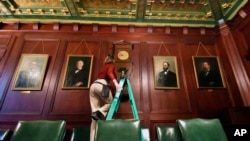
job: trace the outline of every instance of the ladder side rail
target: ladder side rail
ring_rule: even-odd
[[[131,84],[128,78],[124,78],[120,80],[119,85],[123,87],[126,81],[129,96],[130,104],[133,114],[134,119],[139,119],[139,116],[137,111],[136,104],[134,98],[132,89]],[[107,116],[106,120],[109,120],[114,119],[114,116],[118,109],[121,99],[121,95],[123,94],[122,91],[116,91],[115,96],[111,104],[111,106]],[[142,128],[141,130],[141,141],[144,141],[143,133],[142,132]]]
[[[108,114],[106,118],[106,120],[114,119],[115,114],[118,110],[119,106],[118,106],[120,103],[120,97],[121,95],[120,94],[122,92],[116,93],[117,97],[116,95],[111,104],[111,106],[109,110]]]
[[[106,118],[106,120],[109,120],[114,118],[114,116],[118,109],[120,103],[122,92],[123,91],[116,91],[115,95],[112,102]],[[123,86],[125,82],[125,79],[121,79],[119,83],[120,86]]]
[[[135,119],[139,119],[139,116],[137,110],[136,104],[134,98],[132,89],[131,84],[129,79],[128,78],[126,79],[127,83],[128,92],[129,96],[130,104],[133,114],[133,116]]]

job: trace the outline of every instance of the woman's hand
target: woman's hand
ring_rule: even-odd
[[[116,79],[114,79],[113,82],[116,88],[116,91],[121,91],[122,90],[122,86],[119,85]]]

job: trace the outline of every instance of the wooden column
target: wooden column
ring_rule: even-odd
[[[232,34],[228,26],[224,23],[220,24],[220,31],[222,40],[225,47],[225,50],[227,54],[229,60],[234,74],[235,79],[236,77],[236,82],[238,86],[240,93],[241,96],[244,103],[244,106],[250,106],[250,91],[249,93],[250,87],[250,81],[245,68],[243,64],[234,39]]]

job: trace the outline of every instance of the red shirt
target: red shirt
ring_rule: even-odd
[[[99,79],[103,79],[107,80],[108,84],[109,82],[110,84],[111,89],[115,90],[115,87],[112,80],[116,79],[115,68],[115,67],[114,63],[108,63],[104,65],[100,70],[97,77]]]

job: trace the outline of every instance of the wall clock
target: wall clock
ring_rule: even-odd
[[[126,50],[120,50],[119,52],[118,50],[117,57],[118,59],[122,61],[130,59],[129,58],[129,52]]]
[[[119,63],[131,62],[131,55],[132,45],[130,44],[117,44],[119,45],[114,45],[114,49],[115,61]]]
[[[131,55],[132,57],[131,53],[132,54],[133,45],[127,42],[123,41],[122,42],[116,43],[114,44],[113,49],[115,60],[116,69],[117,76],[123,77],[124,76],[128,75],[130,69],[131,71],[132,66],[132,62]]]

